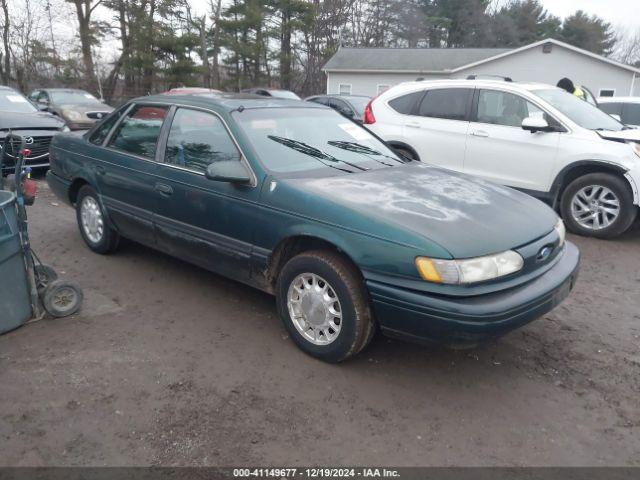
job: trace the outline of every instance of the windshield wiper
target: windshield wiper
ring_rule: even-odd
[[[360,144],[355,142],[341,141],[329,141],[328,144],[337,148],[343,149],[351,152],[363,154],[371,158],[372,155],[381,156],[403,164],[407,162],[401,160],[379,152],[365,145]],[[374,158],[371,159],[386,166],[393,166],[393,165]]]
[[[326,166],[340,170],[349,173],[355,173],[355,171],[343,168],[325,162],[339,163],[340,162],[362,171],[366,171],[368,169],[334,157],[323,152],[317,148],[300,141],[278,136],[268,135],[268,138],[281,144],[318,160]]]

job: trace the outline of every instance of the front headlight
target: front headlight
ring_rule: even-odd
[[[487,281],[520,271],[524,264],[523,258],[516,252],[511,250],[496,254],[474,258],[455,260],[432,259],[425,257],[418,257],[415,262],[419,273],[424,280],[435,283],[454,284],[467,284]]]
[[[72,110],[62,110],[62,115],[70,120],[75,121],[81,120],[82,116],[79,112]]]
[[[559,245],[561,247],[564,245],[566,236],[566,229],[563,220],[559,217],[557,222],[554,228],[560,238]]]
[[[630,142],[631,145],[636,155],[640,157],[640,143],[636,142]]]
[[[61,130],[63,132],[69,132],[72,130],[66,125],[65,124]]]

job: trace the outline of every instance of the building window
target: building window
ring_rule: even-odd
[[[390,88],[390,85],[386,84],[378,84],[377,87],[377,93],[378,95],[382,94],[385,91]]]
[[[600,97],[614,97],[615,95],[615,89],[600,89],[599,94]]]
[[[351,88],[352,88],[351,84],[341,84],[343,83],[339,84],[339,94],[342,95],[351,95]]]

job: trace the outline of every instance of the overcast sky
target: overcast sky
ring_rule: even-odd
[[[540,0],[548,11],[555,15],[563,18],[573,13],[580,8],[591,15],[595,14],[603,18],[615,27],[621,27],[635,30],[640,29],[639,0]]]

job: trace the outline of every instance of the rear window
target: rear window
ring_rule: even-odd
[[[408,115],[412,113],[420,100],[424,94],[424,91],[418,91],[394,99],[388,102],[389,106],[399,113]]]
[[[439,89],[429,90],[423,99],[418,110],[418,115],[426,117],[454,120],[466,120],[469,103],[473,90],[464,88],[458,88],[454,89]]]

